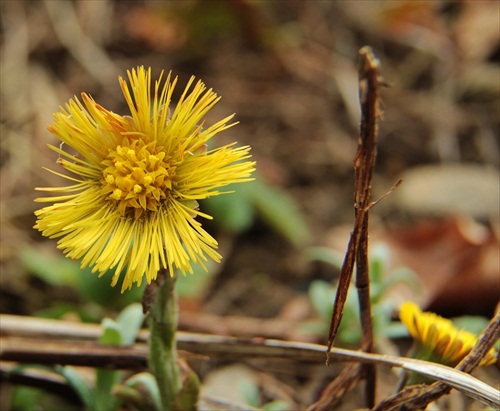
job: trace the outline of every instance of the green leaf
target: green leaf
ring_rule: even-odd
[[[228,195],[215,196],[204,201],[204,205],[217,223],[225,229],[234,233],[239,233],[249,228],[257,213],[267,225],[295,246],[299,247],[307,243],[311,236],[307,225],[296,201],[285,190],[270,185],[261,180],[256,180],[248,183],[227,186],[227,191],[235,191]]]
[[[225,230],[236,234],[244,231],[250,227],[254,220],[254,208],[250,201],[247,187],[249,183],[238,185],[230,185],[226,187],[227,191],[234,191],[228,195],[224,194],[212,197],[203,201],[203,205],[207,210],[209,214],[213,216],[216,224]]]
[[[91,389],[87,385],[85,381],[76,371],[73,367],[69,366],[56,366],[55,371],[65,378],[71,387],[76,391],[85,407],[88,410],[96,410],[94,399],[94,395]]]
[[[152,400],[154,404],[156,411],[163,411],[162,407],[160,394],[156,380],[152,374],[148,372],[143,372],[134,375],[125,381],[124,385],[133,388],[142,387],[147,393]]]
[[[61,319],[69,314],[72,316],[76,316],[83,322],[95,322],[99,320],[102,316],[95,313],[88,305],[84,305],[79,303],[54,302],[52,306],[41,310],[37,310],[34,314],[38,317],[56,319]]]
[[[111,270],[100,276],[92,272],[92,267],[87,267],[79,272],[81,284],[78,289],[84,301],[92,301],[103,307],[115,309],[120,309],[128,305],[141,299],[147,281],[143,281],[142,285],[138,287],[134,285],[131,289],[121,293],[121,285],[125,275],[122,275],[116,286],[112,287],[109,283],[113,273]]]
[[[265,411],[286,411],[296,409],[293,407],[287,402],[283,400],[275,400],[264,405],[262,408]]]
[[[336,250],[327,247],[315,246],[313,247],[309,247],[305,250],[305,254],[310,260],[315,261],[321,262],[332,265],[334,267],[340,269],[342,266],[344,258],[344,254]]]
[[[395,269],[381,281],[377,283],[372,283],[371,297],[372,303],[376,304],[382,299],[385,293],[394,286],[401,283],[407,284],[415,292],[421,292],[422,289],[422,285],[416,273],[412,270],[404,266],[400,266]]]
[[[206,287],[211,280],[215,271],[211,269],[216,263],[212,260],[205,262],[208,272],[199,264],[192,264],[193,274],[187,273],[184,275],[178,275],[175,286],[179,297],[197,297]]]
[[[267,184],[259,180],[247,184],[247,188],[250,199],[260,217],[272,228],[296,247],[302,246],[310,241],[311,236],[307,225],[297,203],[285,190]]]
[[[49,284],[57,286],[67,285],[77,289],[80,284],[80,280],[79,273],[80,269],[78,263],[64,257],[60,254],[51,254],[47,253],[43,250],[33,247],[24,247],[20,253],[20,259],[22,263],[31,273]]]
[[[462,316],[451,319],[456,328],[466,330],[478,336],[484,329],[489,324],[489,320],[487,318],[479,316]]]
[[[96,369],[95,397],[94,398],[95,410],[111,411],[117,409],[119,403],[118,399],[111,395],[111,391],[113,387],[119,380],[122,373],[116,370]]]
[[[94,302],[103,307],[119,309],[133,302],[137,301],[141,298],[145,284],[145,280],[142,286],[138,287],[135,286],[130,290],[121,294],[121,283],[123,280],[123,276],[115,287],[111,287],[110,283],[110,279],[112,275],[111,271],[100,276],[92,272],[92,267],[88,267],[82,270],[78,261],[74,261],[65,257],[60,253],[52,255],[39,248],[31,247],[24,247],[20,253],[20,258],[22,263],[33,275],[54,286],[68,286],[77,291],[83,300]]]
[[[121,337],[121,345],[131,345],[135,342],[138,333],[143,323],[144,317],[142,305],[138,303],[133,303],[124,308],[120,314],[118,315],[116,320],[119,325],[120,329]]]
[[[12,409],[20,411],[33,411],[37,410],[40,403],[39,398],[42,393],[41,389],[37,389],[29,387],[20,386],[16,386],[13,391],[12,395],[11,404]]]
[[[259,388],[253,380],[245,378],[238,382],[238,390],[241,394],[243,398],[245,403],[253,407],[258,407],[260,403],[260,397]]]
[[[101,321],[102,333],[99,339],[99,343],[105,345],[109,345],[118,346],[122,345],[123,341],[122,334],[121,325],[115,321],[109,318],[105,318]]]
[[[338,337],[339,341],[345,344],[353,344],[358,342],[360,338],[359,311],[356,295],[349,290],[344,308],[343,317],[338,330]],[[331,317],[334,300],[337,289],[327,282],[320,280],[313,280],[309,287],[309,298],[314,308],[323,319],[329,321]]]
[[[386,273],[386,268],[390,259],[390,252],[389,247],[383,243],[379,243],[372,246],[369,255],[369,262],[370,282],[378,284],[382,282],[385,271]]]
[[[199,396],[200,386],[200,381],[198,376],[192,369],[187,369],[185,374],[183,374],[183,381],[182,386],[179,391],[176,395],[175,402],[175,409],[187,411],[197,411],[197,404]]]
[[[332,305],[335,297],[336,289],[330,284],[324,281],[320,280],[313,280],[309,286],[309,297],[314,309],[322,318],[327,319],[331,316],[332,309]]]
[[[393,339],[401,338],[405,337],[409,337],[409,334],[407,329],[405,325],[400,322],[394,322],[396,321],[388,323],[384,326],[383,333],[386,337]]]

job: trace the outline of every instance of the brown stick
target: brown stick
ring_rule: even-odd
[[[369,210],[374,203],[370,203],[371,195],[371,182],[376,159],[376,147],[377,123],[380,116],[379,97],[378,89],[381,82],[378,61],[369,47],[363,47],[359,52],[361,59],[359,78],[359,87],[361,110],[362,114],[357,152],[354,160],[355,182],[355,194],[354,199],[355,221],[353,230],[340,274],[339,283],[332,312],[328,341],[327,358],[329,364],[329,356],[342,319],[344,307],[354,268],[356,262],[356,286],[358,294],[362,332],[362,349],[368,352],[373,352],[373,329],[371,312],[368,253]],[[373,407],[375,400],[375,367],[367,364],[364,368],[364,374],[367,381],[366,388],[366,400],[369,407]]]
[[[356,200],[356,215],[361,214],[361,231],[356,260],[356,286],[358,294],[362,332],[362,349],[367,352],[373,352],[373,330],[370,295],[370,285],[368,251],[369,213],[371,206],[371,182],[376,160],[376,142],[378,127],[377,122],[380,116],[379,99],[379,85],[381,81],[379,71],[379,63],[369,47],[363,47],[360,51],[361,58],[360,77],[359,83],[361,108],[362,114],[360,136],[361,142],[358,146],[359,162],[355,161]],[[372,407],[375,403],[376,366],[366,364],[364,368],[366,383],[365,394],[368,407]]]
[[[372,345],[371,328],[371,311],[369,299],[368,246],[368,213],[372,205],[370,201],[371,191],[371,182],[376,156],[376,144],[377,122],[379,115],[379,102],[378,89],[380,81],[379,74],[379,65],[369,47],[363,47],[360,51],[361,60],[360,77],[360,100],[362,111],[362,116],[358,148],[354,162],[355,178],[355,222],[340,274],[339,283],[332,313],[328,341],[327,360],[339,328],[348,291],[354,268],[354,263],[357,262],[358,273],[356,282],[361,295],[360,299],[361,319],[363,328],[364,344]]]
[[[139,334],[137,343],[128,347],[113,347],[100,345],[96,342],[101,332],[101,327],[97,324],[86,324],[63,321],[0,314],[0,362],[9,361],[19,361],[40,364],[83,365],[104,368],[127,368],[141,371],[146,365],[147,347],[145,343],[149,335],[148,330],[142,330]],[[213,335],[178,332],[177,337],[178,348],[200,356],[211,356],[222,359],[238,360],[252,358],[275,358],[286,359],[296,362],[306,362],[317,363],[324,354],[326,346],[316,344],[255,338],[249,339]],[[416,372],[431,378],[439,380],[494,408],[500,408],[500,392],[463,372],[442,365],[414,359],[333,348],[330,354],[334,360],[361,363],[383,364],[392,367],[399,367],[407,371]],[[495,328],[489,328],[481,343],[484,351],[498,336],[500,319],[496,319]],[[336,388],[347,389],[358,380],[349,373],[347,381],[337,381]],[[471,355],[484,355],[477,347]],[[189,354],[181,352],[181,357],[187,358]],[[0,371],[0,378],[4,377]]]
[[[417,385],[408,387],[393,396],[382,401],[371,411],[387,411],[395,409],[403,405],[406,411],[425,409],[430,402],[432,402],[449,393],[452,388],[448,385],[441,382],[436,382],[430,385]],[[468,356],[461,361],[455,369],[468,373],[472,372],[479,364],[486,354],[500,338],[500,310],[490,322],[481,335],[477,343],[471,351]]]
[[[306,411],[316,411],[333,410],[344,395],[356,385],[361,377],[362,373],[363,364],[359,363],[351,363],[343,368],[339,376],[328,385],[323,391],[318,401],[308,407]]]

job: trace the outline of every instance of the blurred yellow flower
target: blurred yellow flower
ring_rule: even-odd
[[[207,257],[220,262],[216,240],[203,229],[196,217],[212,218],[198,210],[197,201],[224,193],[217,189],[229,184],[250,181],[256,163],[249,161],[250,146],[234,147],[234,143],[207,151],[206,143],[218,133],[235,124],[227,124],[233,116],[229,116],[210,126],[205,125],[204,116],[221,99],[200,81],[191,78],[173,110],[169,108],[177,79],[172,79],[170,72],[162,84],[163,73],[154,85],[154,95],[151,96],[151,69],[139,68],[128,71],[129,84],[120,76],[119,82],[132,116],[121,116],[105,109],[86,94],[82,93],[83,104],[75,97],[54,115],[54,123],[48,129],[63,142],[60,147],[48,146],[59,155],[57,163],[74,175],[70,176],[49,170],[73,183],[63,187],[36,188],[41,191],[61,194],[53,197],[39,198],[35,201],[55,203],[36,211],[37,221],[34,227],[50,238],[59,238],[58,246],[69,258],[81,260],[82,267],[93,266],[93,271],[102,274],[114,268],[113,287],[125,269],[121,292],[135,284],[140,285],[145,274],[148,283],[155,279],[160,267],[168,269],[171,276],[177,268],[184,274],[192,271],[191,263],[203,265]],[[69,147],[78,154],[72,154],[64,148]]]
[[[468,331],[457,329],[450,320],[441,317],[431,312],[422,312],[418,306],[411,302],[406,302],[401,305],[399,312],[400,320],[404,323],[410,334],[422,347],[424,352],[427,352],[432,355],[432,359],[443,364],[453,366],[457,365],[465,356],[467,356],[478,340],[474,334]],[[482,360],[480,365],[483,366],[492,364],[496,362],[496,354],[492,348]]]

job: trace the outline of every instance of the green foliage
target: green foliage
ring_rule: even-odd
[[[297,203],[285,190],[268,184],[258,179],[244,185],[228,186],[228,190],[236,190],[231,196],[220,195],[206,200],[204,204],[210,214],[214,216],[216,222],[224,229],[233,233],[239,233],[249,228],[254,221],[258,217],[273,230],[295,246],[299,247],[307,244],[311,236],[307,225]]]
[[[479,335],[489,323],[488,319],[484,317],[478,316],[461,316],[452,319],[453,323],[457,329],[463,329],[468,331],[476,335]]]
[[[99,343],[106,345],[112,345],[119,346],[121,342],[122,338],[121,333],[121,329],[120,325],[116,322],[108,318],[104,318],[101,324],[103,328],[102,334],[99,339]]]
[[[50,394],[41,389],[18,385],[13,389],[10,401],[10,408],[6,408],[6,404],[2,404],[1,410],[30,411],[50,411],[54,410],[75,411],[82,410],[79,405],[70,404],[68,401],[53,394]],[[18,370],[29,368],[34,368],[47,370],[47,367],[23,366],[18,368]]]
[[[398,283],[405,283],[415,289],[419,286],[417,277],[411,270],[405,267],[398,267],[388,274],[387,267],[390,255],[388,249],[384,244],[372,248],[369,258],[370,276],[370,298],[372,306],[372,311],[374,334],[391,338],[395,338],[407,335],[406,328],[400,323],[391,322],[392,314],[396,308],[391,301],[386,298],[388,291]],[[344,309],[343,319],[340,325],[337,338],[341,344],[354,345],[360,341],[361,335],[358,300],[354,284],[352,284],[349,290]],[[309,292],[309,297],[314,308],[322,319],[322,334],[329,325],[336,292],[336,287],[325,281],[316,280],[310,283]],[[311,260],[326,262],[340,269],[344,258],[336,251],[322,247],[314,247],[307,250],[307,254]]]
[[[38,317],[54,319],[58,319],[62,318],[68,314],[75,314],[84,322],[96,322],[101,316],[102,309],[99,307],[91,303],[82,304],[74,303],[67,303],[56,301],[52,306],[38,311],[34,314]]]
[[[56,286],[67,286],[75,290],[82,300],[88,302],[92,302],[102,307],[113,309],[120,309],[135,301],[139,301],[143,293],[144,284],[140,287],[135,287],[125,293],[121,294],[121,282],[114,287],[110,287],[111,271],[100,277],[96,274],[91,272],[91,268],[88,267],[82,270],[79,263],[69,259],[60,254],[49,255],[43,250],[31,247],[27,247],[20,251],[20,258],[22,263],[31,273],[49,284]]]
[[[136,338],[144,319],[144,316],[142,310],[142,305],[138,303],[133,303],[125,308],[121,313],[119,313],[116,320],[109,318],[104,318],[101,323],[102,329],[102,333],[98,342],[104,345],[126,346],[131,345],[135,342]]]
[[[313,280],[309,287],[309,297],[315,311],[319,314],[322,319],[321,331],[317,330],[314,331],[324,333],[325,327],[328,327],[332,311],[332,304],[335,298],[336,288],[327,282],[320,280]],[[359,313],[356,296],[351,292],[351,288],[348,294],[344,309],[343,318],[338,331],[338,339],[341,344],[345,344],[352,345],[356,343],[360,340]]]
[[[193,274],[179,275],[177,277],[176,284],[175,284],[177,295],[181,297],[185,297],[194,298],[200,295],[200,294],[206,287],[208,282],[212,280],[212,273],[215,271],[211,269],[216,263],[213,261],[207,261],[206,264],[208,272],[199,265],[195,264],[192,266],[193,270]]]
[[[54,368],[26,366],[18,369],[33,368],[42,368],[62,376],[73,389],[84,405],[85,409],[91,411],[100,410],[111,411],[119,409],[124,398],[113,394],[115,389],[124,374],[119,370],[95,369],[95,382],[92,386],[73,366],[55,366]],[[101,322],[102,332],[98,342],[103,345],[124,346],[133,344],[136,339],[144,318],[141,304],[135,303],[126,307],[115,319],[106,318]],[[13,408],[25,411],[44,409],[34,405],[39,405],[39,397],[45,397],[40,390],[20,390],[16,389],[12,399]],[[143,399],[142,393],[135,396]],[[139,377],[135,380],[146,380]]]
[[[260,394],[259,389],[257,385],[254,380],[249,378],[247,379],[242,379],[238,384],[238,390],[241,394],[245,403],[253,407],[258,407],[260,403]]]
[[[227,190],[232,192],[230,196],[224,195],[220,195],[209,198],[204,201],[203,205],[213,217],[217,225],[226,231],[237,234],[246,230],[253,224],[255,217],[255,210],[251,201],[251,193],[253,182],[244,184],[226,186]]]
[[[193,370],[189,369],[190,370],[184,369],[185,373],[183,376],[183,380],[181,388],[176,395],[175,402],[175,409],[186,411],[197,411],[197,403],[199,396],[201,382],[198,376]]]
[[[74,390],[77,394],[84,405],[86,410],[90,410],[97,409],[94,399],[94,395],[91,388],[87,384],[83,378],[73,367],[69,366],[56,366],[54,370],[60,375],[65,378],[68,383]]]
[[[123,400],[131,410],[147,411],[154,410],[161,411],[162,409],[160,394],[156,380],[152,374],[148,372],[143,372],[134,375],[126,380],[123,384],[117,384],[114,388],[114,394]]]
[[[272,401],[261,405],[261,395],[260,390],[258,386],[254,380],[249,379],[247,380],[242,380],[239,385],[239,389],[244,399],[245,404],[247,404],[252,407],[260,409],[264,411],[285,411],[294,409],[290,404],[283,400]]]
[[[29,387],[19,386],[15,388],[12,394],[11,400],[12,408],[19,411],[35,411],[39,409],[40,403],[40,399],[42,392],[41,390]]]
[[[87,410],[116,410],[120,404],[120,399],[112,394],[113,387],[119,382],[122,377],[122,372],[116,370],[96,369],[95,385],[91,387],[87,383],[73,367],[69,366],[56,366],[55,371],[65,378],[70,385],[78,394],[84,405]],[[102,328],[102,333],[98,342],[104,345],[121,346],[130,345],[134,343],[143,321],[142,305],[135,303],[125,308],[117,317],[116,320],[108,318],[104,318],[101,324]]]
[[[293,411],[295,408],[291,406],[292,405],[287,402],[282,400],[277,400],[265,404],[262,408],[262,410],[267,411]]]
[[[457,317],[451,319],[454,325],[458,329],[463,329],[468,331],[478,336],[481,334],[484,329],[488,326],[489,322],[487,318],[480,316],[475,316],[470,315]],[[496,351],[500,351],[500,339],[494,345]]]
[[[46,253],[38,249],[30,247],[26,247],[20,251],[20,259],[24,267],[36,276],[51,285],[57,286],[61,286],[65,285],[74,288],[78,288],[80,284],[79,270],[80,271],[79,265],[70,259],[64,258],[60,255],[56,256]]]
[[[48,318],[60,318],[69,313],[76,313],[84,321],[90,322],[102,317],[104,309],[121,309],[141,299],[146,284],[132,289],[122,294],[120,283],[113,287],[108,284],[111,273],[99,277],[88,268],[82,270],[77,262],[70,260],[61,254],[49,255],[35,248],[26,248],[21,251],[20,257],[23,264],[33,275],[51,285],[56,286],[66,286],[73,289],[84,303],[55,302],[53,306],[38,311],[37,315]],[[180,275],[177,280],[176,287],[178,294],[182,297],[194,297],[200,293],[211,279],[210,268],[214,263],[209,260],[208,265],[209,270],[208,274],[200,265],[193,265],[193,274],[184,276]]]
[[[84,405],[85,409],[89,411],[98,410],[107,410],[112,411],[117,409],[120,404],[120,400],[111,394],[111,390],[121,377],[121,371],[98,369],[96,371],[96,379],[94,387],[89,386],[85,379],[76,371],[74,367],[68,366],[55,366],[54,371],[61,375],[75,391]]]
[[[169,19],[175,18],[182,22],[183,26],[188,29],[188,43],[185,48],[185,51],[195,54],[206,54],[216,40],[225,37],[235,38],[241,32],[238,20],[230,3],[224,1],[220,2],[209,2],[201,1],[199,2],[171,2],[175,6],[166,8],[167,13],[172,13]]]
[[[306,256],[309,259],[314,261],[323,262],[332,266],[338,269],[340,269],[343,263],[344,255],[338,251],[327,247],[315,246],[317,247],[309,247],[304,251]]]

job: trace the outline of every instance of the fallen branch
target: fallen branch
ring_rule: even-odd
[[[90,366],[104,368],[128,368],[137,370],[146,368],[147,348],[145,342],[149,336],[147,330],[142,330],[139,334],[138,342],[128,347],[113,347],[101,345],[91,340],[96,340],[102,331],[99,324],[82,324],[73,322],[6,315],[0,315],[0,360],[41,364],[53,364]],[[279,358],[299,362],[318,363],[323,357],[327,346],[316,344],[257,338],[249,339],[181,332],[177,332],[177,344],[179,349],[194,354],[236,360],[255,358]],[[471,397],[495,408],[500,408],[500,392],[472,376],[461,371],[438,364],[414,359],[361,352],[337,348],[331,348],[331,359],[341,362],[351,362],[367,364],[381,364],[419,373],[456,389]]]
[[[410,386],[394,395],[380,402],[372,411],[388,411],[396,408],[404,404],[406,411],[425,409],[430,402],[434,401],[450,392],[452,385],[443,383],[438,377],[438,381],[430,385],[422,385]],[[499,310],[482,333],[477,343],[471,351],[468,356],[463,359],[454,370],[459,372],[470,373],[477,367],[486,354],[500,338],[500,312]],[[499,405],[488,404],[493,407],[499,409]],[[500,395],[496,400],[500,402]]]

